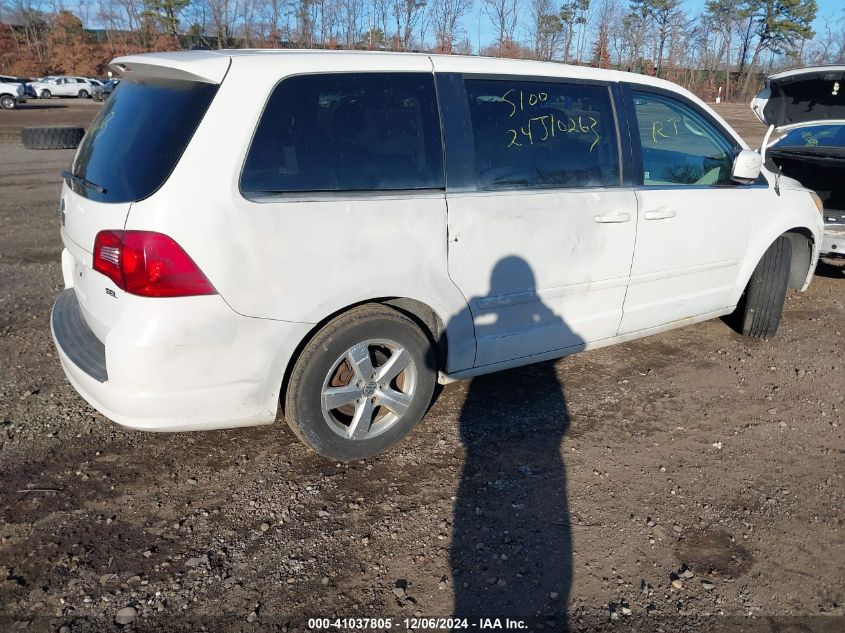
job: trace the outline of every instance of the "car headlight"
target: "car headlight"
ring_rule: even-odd
[[[810,195],[814,202],[819,212],[822,216],[824,212],[824,206],[822,201],[820,197],[814,192],[810,192]]]

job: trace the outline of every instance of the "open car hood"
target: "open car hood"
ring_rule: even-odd
[[[764,89],[751,101],[751,107],[757,117],[766,125],[773,126],[779,131],[805,125],[845,121],[845,65],[831,65],[802,68],[779,73],[766,77]]]

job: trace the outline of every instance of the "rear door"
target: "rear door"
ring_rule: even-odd
[[[50,87],[51,93],[55,96],[68,96],[67,79],[63,78],[55,80],[54,85]]]
[[[683,319],[720,311],[728,307],[750,236],[754,211],[760,192],[767,184],[739,185],[731,181],[733,157],[739,149],[731,138],[705,111],[681,95],[664,91],[631,86],[627,92],[637,174],[639,207],[636,250],[619,333],[624,334],[667,324]]]
[[[466,297],[474,321],[477,344],[476,367],[568,348],[614,336],[619,325],[635,242],[637,197],[626,184],[622,166],[627,140],[622,144],[615,117],[614,87],[608,83],[551,79],[511,78],[448,74],[439,77],[447,146],[447,199],[449,218],[449,275]]]

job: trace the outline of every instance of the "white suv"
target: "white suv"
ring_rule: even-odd
[[[93,84],[91,80],[81,77],[49,77],[33,83],[33,87],[36,93],[39,98],[50,98],[54,96],[88,98],[93,94]]]
[[[279,407],[295,433],[315,451],[335,459],[359,459],[393,446],[417,424],[430,405],[435,384],[568,355],[732,313],[743,333],[765,339],[777,329],[787,288],[806,289],[815,268],[823,225],[818,198],[794,181],[769,172],[723,120],[693,95],[671,83],[639,75],[537,62],[417,54],[293,51],[199,51],[128,56],[111,63],[122,82],[90,127],[65,178],[61,199],[64,289],[52,310],[52,329],[63,368],[80,394],[107,417],[130,428],[161,431],[199,430],[272,423]]]
[[[19,103],[25,102],[25,91],[24,84],[12,77],[0,76],[0,108],[5,109],[15,109]]]

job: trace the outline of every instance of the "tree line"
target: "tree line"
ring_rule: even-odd
[[[122,54],[190,48],[278,48],[282,47],[406,51],[426,51],[449,54],[477,54],[583,64],[647,73],[674,80],[706,98],[714,98],[721,87],[723,99],[746,99],[757,89],[760,75],[780,67],[845,62],[845,9],[816,32],[812,25],[818,13],[817,0],[708,0],[700,13],[686,11],[681,0],[551,0],[87,0],[72,11],[44,0],[5,0],[0,17],[0,73],[36,77],[48,74],[105,75],[109,59]]]

